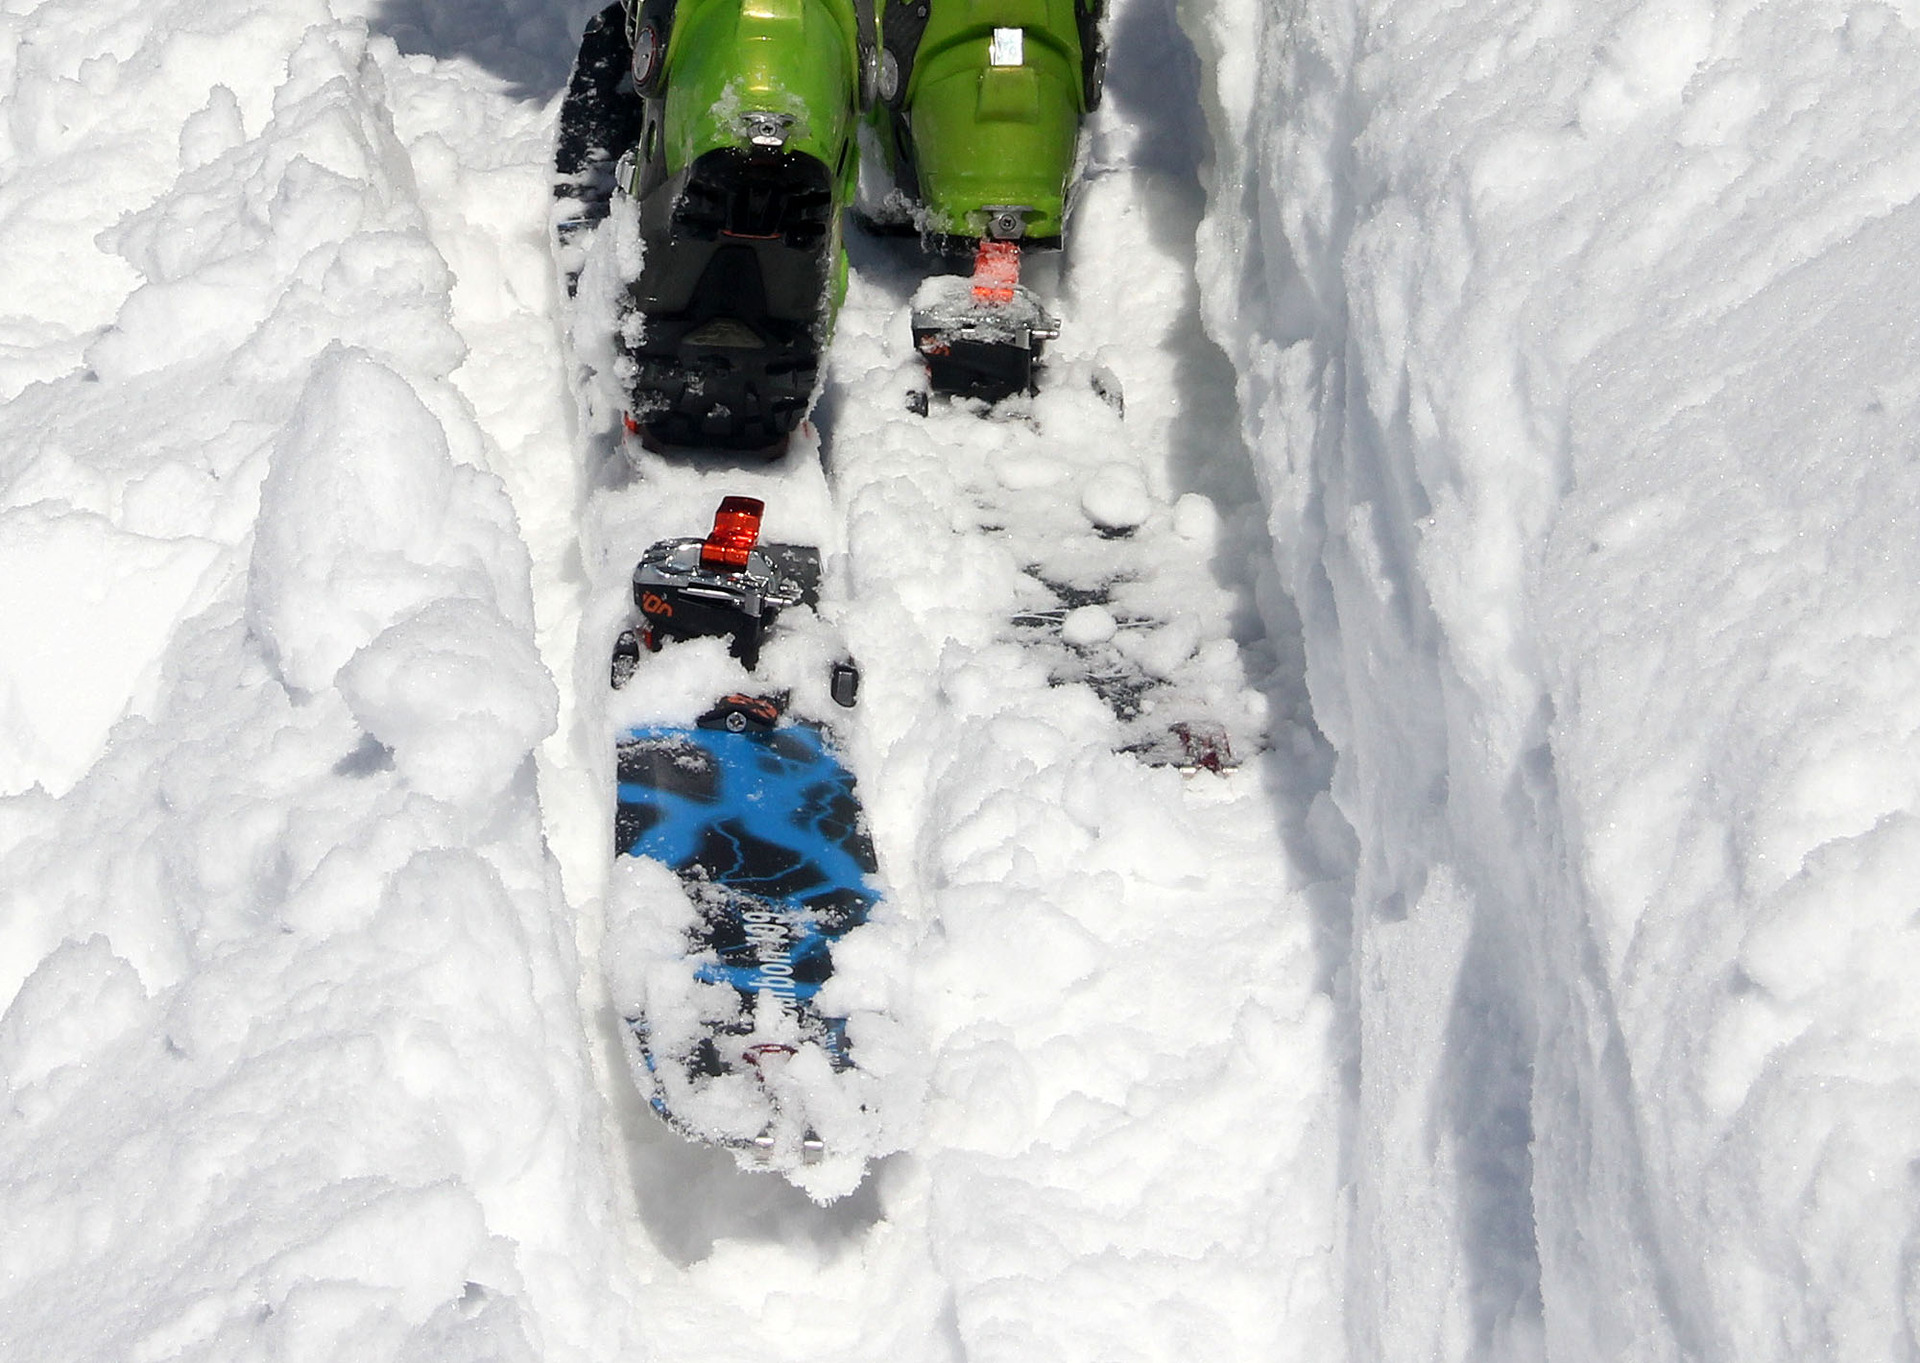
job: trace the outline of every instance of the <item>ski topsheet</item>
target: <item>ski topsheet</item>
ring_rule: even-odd
[[[877,869],[850,773],[839,763],[823,725],[782,719],[767,731],[649,724],[624,730],[617,739],[616,853],[655,860],[675,872],[694,914],[684,936],[685,962],[701,1007],[678,1024],[643,1008],[625,1019],[649,1102],[662,1117],[687,1134],[741,1147],[772,1162],[819,1160],[827,1151],[816,1124],[785,1111],[785,1098],[805,1099],[804,1084],[782,1085],[784,1074],[806,1051],[817,1079],[853,1067],[845,1020],[820,1007],[820,990],[833,974],[832,945],[866,918],[879,897],[871,886]]]
[[[758,540],[759,500],[726,497],[707,536],[663,539],[643,551],[632,575],[632,615],[614,650],[611,674],[616,799],[613,815],[615,867],[609,929],[615,991],[636,1083],[656,1113],[685,1136],[734,1148],[744,1163],[782,1170],[813,1192],[831,1195],[857,1183],[876,1131],[876,1082],[858,1069],[858,1046],[845,1013],[830,1002],[835,947],[880,903],[875,857],[853,776],[838,757],[840,719],[856,699],[858,674],[817,612],[820,555],[815,547]]]

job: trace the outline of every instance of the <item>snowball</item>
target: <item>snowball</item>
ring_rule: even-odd
[[[1116,532],[1132,530],[1142,524],[1152,512],[1153,504],[1142,473],[1135,465],[1109,464],[1097,470],[1081,490],[1081,506],[1087,517],[1095,526],[1103,530]]]
[[[1113,638],[1118,629],[1118,624],[1112,612],[1103,605],[1091,604],[1070,610],[1062,620],[1061,639],[1069,645],[1083,646],[1101,643]]]
[[[1173,511],[1173,527],[1177,535],[1203,549],[1212,547],[1219,535],[1221,527],[1221,517],[1213,501],[1200,493],[1185,493],[1176,501]]]

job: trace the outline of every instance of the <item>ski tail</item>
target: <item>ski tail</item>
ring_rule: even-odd
[[[851,770],[839,758],[831,709],[855,704],[859,673],[849,658],[837,657],[824,678],[797,664],[806,648],[761,667],[759,641],[771,630],[818,631],[818,616],[795,625],[787,613],[817,606],[821,568],[818,546],[761,540],[765,503],[748,495],[723,498],[707,534],[660,540],[644,551],[632,575],[633,613],[612,660],[614,689],[642,684],[647,655],[696,638],[724,638],[755,684],[750,690],[717,692],[697,717],[620,726],[615,735],[616,803],[613,824],[615,864],[651,861],[674,873],[684,894],[684,911],[641,871],[622,869],[613,887],[616,921],[651,922],[680,936],[679,957],[622,1000],[634,1076],[655,1112],[683,1135],[732,1147],[742,1160],[788,1171],[837,1162],[856,1181],[871,1140],[873,1081],[855,1061],[847,1016],[824,1001],[837,947],[880,903],[876,854]]]
[[[629,76],[632,53],[623,6],[615,2],[594,16],[587,25],[560,112],[554,152],[554,229],[557,246],[564,252],[607,217],[618,161],[641,137],[643,106],[633,94]],[[569,262],[567,281],[570,293],[577,282],[578,260]]]

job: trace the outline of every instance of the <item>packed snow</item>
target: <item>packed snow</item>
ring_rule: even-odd
[[[860,236],[814,425],[783,461],[692,464],[633,454],[593,382],[593,316],[623,259],[608,228],[570,306],[548,245],[553,118],[590,0],[0,0],[0,1123],[0,1356],[43,1359],[745,1360],[1904,1359],[1920,1354],[1920,1014],[1911,1001],[1920,789],[1915,669],[1920,337],[1899,289],[1920,247],[1917,34],[1899,6],[1114,0],[1107,102],[1090,124],[1067,254],[1037,279],[1064,324],[1040,397],[989,416],[957,406],[911,416],[913,247]],[[636,975],[669,959],[684,892],[659,866],[611,856],[612,732],[736,683],[717,645],[664,652],[640,692],[606,686],[634,558],[655,538],[700,533],[725,493],[766,497],[769,533],[826,551],[820,630],[787,644],[807,671],[843,640],[865,669],[843,745],[867,806],[885,900],[835,957],[869,1095],[849,1157],[782,1178],[674,1134],[645,1108],[620,1038]],[[1214,733],[1237,766],[1180,771],[1178,732]]]

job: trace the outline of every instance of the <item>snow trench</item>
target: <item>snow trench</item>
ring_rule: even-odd
[[[1331,793],[1358,846],[1338,1025],[1353,1056],[1346,1141],[1345,1341],[1359,1358],[1907,1358],[1915,1352],[1914,1064],[1911,844],[1915,476],[1903,427],[1917,356],[1904,282],[1919,183],[1909,132],[1920,42],[1896,9],[1619,3],[1603,5],[1188,1],[1182,13],[1208,66],[1214,153],[1199,273],[1210,329],[1233,359],[1283,579],[1300,607],[1314,717],[1338,755]]]
[[[886,1061],[883,1129],[866,1185],[824,1208],[665,1133],[636,1103],[611,1050],[605,1077],[645,1242],[636,1248],[648,1336],[668,1356],[1160,1359],[1193,1347],[1224,1357],[1319,1356],[1333,1322],[1331,1103],[1323,959],[1327,875],[1309,811],[1325,765],[1303,710],[1288,619],[1263,563],[1265,532],[1232,418],[1231,375],[1199,329],[1190,258],[1200,205],[1198,68],[1167,4],[1121,8],[1109,105],[1092,130],[1074,245],[1050,288],[1068,319],[1042,397],[1024,414],[908,413],[907,393],[921,372],[908,335],[908,301],[923,265],[911,249],[859,236],[813,436],[773,466],[628,461],[610,440],[608,403],[585,402],[579,648],[570,665],[579,711],[571,768],[606,767],[605,666],[634,557],[651,539],[702,527],[722,492],[765,497],[768,536],[816,538],[827,553],[824,611],[865,668],[848,761],[860,781],[888,894],[874,921],[836,950],[838,998],[854,1013],[855,1045]],[[1187,778],[1116,753],[1122,726],[1088,687],[1051,685],[1045,657],[1010,637],[1055,547],[1076,543],[1131,575],[1113,600],[1179,623],[1140,641],[1142,656],[1207,702],[1245,748],[1240,772]],[[616,954],[623,910],[605,891],[605,809],[581,802],[591,842],[554,835],[582,921],[606,920],[602,952]],[[1089,383],[1100,367],[1126,390],[1124,424]],[[591,313],[597,258],[589,251],[579,310]]]
[[[1914,1008],[1920,479],[1910,431],[1920,363],[1905,282],[1920,244],[1920,40],[1900,6],[1536,0],[1116,0],[1109,100],[1091,126],[1051,389],[1021,420],[905,415],[913,260],[861,239],[808,464],[630,473],[575,403],[545,219],[554,103],[591,0],[22,0],[0,4],[0,1250],[0,1355],[66,1359],[1275,1359],[1908,1359],[1916,1356],[1920,1013]],[[827,1205],[661,1128],[625,1074],[610,990],[605,660],[633,553],[756,479],[828,549],[832,620],[868,667],[849,753],[867,799],[889,899],[836,984],[886,1041],[890,1098],[865,1182]],[[1049,566],[1102,541],[1150,565],[1075,628],[1120,631],[1122,607],[1182,622],[1131,644],[1249,738],[1237,773],[1186,778],[1116,755],[1119,719],[1007,632]],[[1122,381],[1125,423],[1091,392],[1097,369]]]

